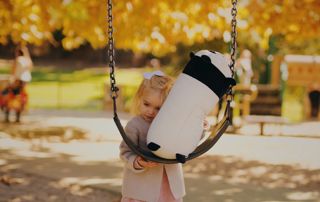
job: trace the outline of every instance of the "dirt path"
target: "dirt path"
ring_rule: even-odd
[[[34,201],[59,202],[63,201],[74,202],[118,202],[120,197],[118,193],[112,193],[106,190],[96,188],[86,187],[82,187],[76,184],[72,185],[66,185],[58,180],[48,178],[43,176],[27,173],[20,170],[12,170],[4,172],[2,168],[0,171],[0,202],[17,202]]]
[[[110,116],[97,114],[77,114],[61,116],[40,113],[27,117],[23,124],[0,125],[0,202],[48,201],[97,202],[103,201],[108,202],[118,201],[120,194],[123,164],[119,159],[118,147],[121,139]],[[187,192],[184,202],[206,202],[210,201],[225,202],[264,202],[279,201],[320,202],[320,167],[318,155],[320,151],[320,138],[311,137],[273,136],[239,135],[224,135],[214,148],[202,157],[189,162],[184,165],[184,169]],[[316,124],[310,123],[306,125],[289,126],[294,130],[300,131],[307,130],[311,126],[320,127]]]

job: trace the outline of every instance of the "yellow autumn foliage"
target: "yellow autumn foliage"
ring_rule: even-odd
[[[177,43],[190,44],[222,37],[230,32],[231,8],[231,1],[219,0],[215,1],[205,0],[185,0],[181,1],[163,0],[154,1],[144,0],[113,0],[113,19],[115,43],[117,48],[130,49],[134,51],[150,52],[159,55],[175,51]],[[64,37],[61,43],[65,49],[73,49],[88,41],[95,48],[103,48],[107,43],[107,1],[93,0],[0,0],[0,44],[6,44],[10,38],[14,43],[25,43],[39,45],[46,41],[54,43],[52,33],[56,30],[62,30]],[[279,34],[284,35],[287,42],[312,38],[320,36],[320,0],[270,0],[266,1],[256,0],[240,0],[238,4],[238,32],[249,32],[257,36],[261,46],[267,48],[268,37],[272,34]]]

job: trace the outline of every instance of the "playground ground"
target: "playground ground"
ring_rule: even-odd
[[[118,148],[121,138],[112,120],[112,114],[108,112],[86,112],[37,110],[31,111],[23,117],[22,124],[8,124],[0,123],[0,201],[18,202],[23,201],[93,201],[97,202],[104,201],[110,202],[119,201],[123,163],[118,159]],[[269,125],[265,127],[266,136],[259,136],[259,125],[247,125],[240,129],[240,134],[225,134],[221,139],[211,150],[201,157],[185,164],[184,169],[187,192],[184,202],[201,201],[234,202],[269,201],[285,201],[320,202],[320,122],[306,122],[282,126]],[[124,125],[129,118],[129,114],[120,114]]]

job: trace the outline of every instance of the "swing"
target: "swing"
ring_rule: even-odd
[[[110,95],[113,101],[113,118],[116,125],[124,141],[133,152],[138,155],[147,160],[155,162],[167,164],[184,163],[175,159],[167,159],[159,157],[155,155],[150,151],[142,148],[135,144],[126,134],[117,113],[117,107],[116,103],[118,87],[116,86],[115,73],[114,69],[115,65],[114,54],[114,48],[113,27],[112,22],[113,18],[112,11],[112,0],[108,0],[108,54],[109,58],[110,80]],[[198,146],[184,161],[188,161],[197,157],[203,154],[215,145],[220,138],[226,130],[228,126],[232,124],[232,114],[231,103],[233,100],[233,86],[230,86],[226,94],[226,108],[224,114],[224,116],[210,133],[209,137]],[[231,25],[232,29],[231,34],[232,38],[231,45],[231,63],[229,64],[232,74],[232,78],[234,78],[234,70],[236,50],[236,28],[237,0],[232,0],[232,7],[231,11],[232,17]]]

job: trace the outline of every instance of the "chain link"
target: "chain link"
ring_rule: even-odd
[[[119,90],[116,85],[115,74],[114,70],[115,66],[114,52],[114,46],[113,29],[113,25],[112,20],[113,22],[112,7],[112,0],[108,0],[107,11],[108,9],[108,48],[109,64],[110,78],[111,96],[114,100],[118,96],[117,91]]]

